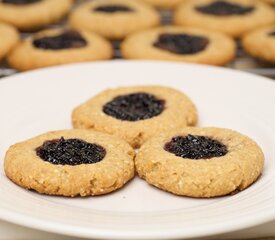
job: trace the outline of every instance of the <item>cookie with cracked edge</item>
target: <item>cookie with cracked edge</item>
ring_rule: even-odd
[[[187,0],[141,0],[155,7],[162,9],[173,9],[178,5],[183,2]]]
[[[201,28],[216,31],[222,32],[231,36],[235,38],[239,38],[245,33],[258,27],[259,27],[274,23],[275,19],[274,11],[271,6],[259,1],[249,0],[227,0],[221,1],[232,5],[228,8],[219,6],[214,10],[221,11],[220,14],[212,14],[208,11],[213,12],[213,5],[220,1],[214,0],[191,0],[180,4],[175,13],[174,18],[174,23],[177,25]],[[229,10],[234,12],[232,14],[228,14]]]
[[[15,3],[8,3],[0,2],[0,21],[8,23],[14,26],[19,29],[24,31],[37,29],[50,24],[57,22],[65,16],[69,11],[72,5],[72,0],[41,0],[39,1],[34,1],[31,3],[22,4],[23,1],[11,1]],[[20,4],[16,4],[16,2],[20,2]]]
[[[244,36],[241,41],[243,47],[247,53],[254,57],[271,63],[275,63],[275,25],[271,25],[273,26],[269,26],[257,29],[246,34]]]
[[[16,29],[12,26],[7,24],[1,23],[0,24],[0,37],[1,41],[0,50],[0,60],[4,58],[16,45],[19,41],[20,37],[19,34]]]
[[[200,198],[207,198],[225,195],[243,190],[256,181],[262,172],[264,163],[264,156],[260,147],[250,138],[235,131],[219,128],[185,128],[160,134],[146,142],[140,149],[135,159],[136,170],[141,178],[145,179],[148,183],[168,192],[178,195]]]
[[[121,49],[123,57],[129,59],[149,59],[164,60],[177,61],[215,65],[224,65],[229,62],[235,57],[236,47],[234,40],[230,37],[224,34],[201,29],[186,27],[180,27],[170,26],[168,27],[163,27],[147,30],[132,34],[125,39],[121,45]],[[188,37],[181,41],[173,38],[173,35],[184,35]],[[172,35],[171,39],[163,37],[163,35]],[[158,42],[162,38],[163,38],[163,43],[161,43],[162,48]],[[175,52],[175,47],[179,48],[179,53]],[[194,38],[194,43],[192,43],[192,38]],[[202,39],[202,43],[200,43],[199,39]],[[193,51],[197,49],[199,51]],[[185,48],[187,52],[184,52]]]
[[[122,39],[131,33],[152,27],[160,25],[160,17],[157,11],[152,7],[140,1],[132,0],[103,0],[99,1],[95,1],[86,3],[82,5],[71,13],[69,20],[71,26],[78,29],[83,29],[89,31],[95,32],[107,38],[112,39]],[[128,8],[128,11],[124,10]]]
[[[72,115],[72,123],[75,128],[94,129],[118,136],[130,143],[133,147],[137,148],[151,137],[162,132],[169,131],[174,128],[196,125],[198,117],[196,107],[186,95],[179,91],[168,87],[158,86],[137,86],[135,87],[123,87],[105,90],[74,109]]]
[[[103,60],[109,59],[112,57],[113,51],[111,44],[105,39],[95,33],[70,29],[65,29],[62,28],[58,29],[50,29],[39,32],[21,41],[7,57],[8,62],[12,67],[22,71],[45,67],[70,63],[90,61]]]
[[[72,197],[79,196],[83,196],[100,195],[112,192],[120,188],[133,178],[134,174],[134,164],[133,160],[135,153],[128,143],[114,136],[99,132],[88,130],[60,130],[46,133],[25,141],[16,144],[10,147],[5,155],[4,169],[8,178],[18,185],[24,188],[34,190],[40,193],[51,195],[56,195]]]

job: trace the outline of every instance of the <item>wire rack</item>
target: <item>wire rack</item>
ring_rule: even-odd
[[[241,70],[261,75],[275,79],[275,65],[270,64],[253,58],[244,52],[239,42],[237,42],[237,55],[235,59],[230,63],[225,66],[229,68]],[[17,71],[9,66],[4,60],[0,64],[0,78],[2,78],[17,73]],[[162,25],[168,25],[172,24],[172,11],[159,11],[162,18]],[[116,59],[121,58],[120,47],[120,42],[116,40],[113,44],[114,50],[114,54],[113,58]],[[59,27],[65,25],[66,19],[57,25],[50,26],[53,27]],[[22,38],[24,38],[32,33],[22,33]],[[78,0],[75,6],[83,2],[88,0]]]

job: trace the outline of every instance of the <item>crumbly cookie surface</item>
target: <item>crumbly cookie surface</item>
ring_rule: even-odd
[[[29,4],[14,4],[0,3],[0,21],[2,21],[10,24],[21,30],[30,30],[35,29],[54,23],[58,21],[68,13],[72,5],[72,0],[42,0],[35,3]]]
[[[212,197],[225,195],[237,191],[243,190],[256,181],[263,169],[264,160],[264,156],[259,146],[251,139],[239,133],[228,129],[214,128],[187,128],[183,129],[161,134],[147,141],[141,148],[137,154],[135,161],[136,168],[138,173],[141,178],[145,179],[148,183],[166,191],[179,195],[194,197]],[[186,136],[190,134],[200,136],[209,137],[220,142],[226,146],[228,152],[223,156],[215,157],[207,159],[190,159],[178,156],[163,149],[165,144],[170,141],[173,137],[180,136]]]
[[[227,36],[223,34],[218,33],[194,28],[182,27],[162,27],[139,32],[131,35],[126,38],[122,44],[121,48],[123,57],[130,59],[149,59],[164,60],[179,61],[215,65],[224,65],[233,59],[235,55],[236,49],[234,40]],[[186,34],[192,36],[197,36],[202,37],[207,39],[208,43],[205,49],[194,54],[177,54],[155,47],[154,44],[158,38],[162,34]]]
[[[67,30],[63,29],[48,29],[40,32],[34,35],[29,37],[21,42],[9,55],[7,60],[11,66],[17,69],[22,71],[39,68],[69,63],[91,61],[110,59],[112,56],[112,47],[110,43],[106,40],[97,34],[85,31],[77,31],[84,38],[87,43],[85,46],[77,48],[57,49],[43,49],[35,47],[33,43],[35,39],[46,37],[53,37],[57,36]]]
[[[129,34],[140,30],[156,26],[160,24],[160,17],[157,11],[150,6],[142,2],[134,0],[101,0],[87,3],[82,5],[72,13],[69,20],[71,25],[75,28],[80,29],[96,32],[101,35],[111,39],[122,39]],[[103,12],[94,10],[100,7],[104,7],[106,6],[121,6],[124,8],[128,8],[132,11]]]
[[[242,38],[242,46],[244,47],[245,51],[254,57],[266,61],[273,63],[275,63],[275,25],[271,25],[273,26],[269,26],[258,29],[248,33]]]
[[[20,186],[27,189],[31,189],[43,194],[67,196],[71,197],[78,196],[85,196],[106,194],[120,188],[134,176],[134,164],[133,159],[135,154],[132,148],[124,141],[118,138],[99,132],[88,130],[61,130],[47,133],[14,145],[10,147],[6,154],[4,167],[7,177]],[[69,139],[80,139],[90,143],[97,144],[103,147],[106,151],[105,157],[99,162],[92,164],[82,164],[73,166],[69,165],[56,165],[41,159],[36,153],[36,149],[42,145],[46,141],[62,138]]]
[[[240,37],[245,33],[255,28],[271,24],[275,21],[274,11],[271,7],[264,3],[259,1],[251,0],[224,0],[231,4],[235,4],[242,7],[254,8],[254,10],[245,14],[236,14],[219,16],[217,15],[202,13],[195,8],[209,5],[218,1],[214,0],[191,0],[183,3],[179,6],[175,13],[174,18],[174,23],[178,25],[196,27],[222,32],[236,38]]]
[[[0,23],[0,37],[1,41],[0,50],[0,59],[4,58],[18,42],[19,40],[19,35],[16,29],[13,27],[9,25],[2,23]]]
[[[134,147],[137,148],[148,139],[156,134],[175,128],[197,125],[197,111],[195,106],[187,96],[176,90],[167,87],[155,86],[139,86],[137,87],[124,87],[106,90],[97,95],[86,102],[75,108],[72,114],[72,122],[74,127],[77,128],[94,129],[116,135],[122,138],[128,142]],[[165,108],[158,116],[138,121],[129,121],[118,119],[108,115],[103,112],[103,106],[118,96],[130,94],[139,92],[151,94],[160,99],[165,101]]]
[[[158,8],[163,9],[173,9],[178,5],[184,1],[187,1],[185,0],[141,0],[152,5]]]

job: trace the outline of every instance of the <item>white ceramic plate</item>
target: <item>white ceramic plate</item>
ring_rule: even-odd
[[[262,147],[266,157],[265,169],[261,178],[245,191],[232,196],[210,199],[195,199],[175,196],[152,187],[137,177],[121,190],[105,196],[98,197],[69,199],[60,197],[48,197],[22,189],[11,182],[6,178],[1,166],[0,185],[0,218],[11,222],[30,227],[63,234],[85,237],[122,239],[140,239],[183,238],[198,237],[227,232],[253,226],[275,218],[274,178],[275,170],[275,113],[274,109],[275,99],[275,83],[262,77],[221,68],[196,65],[159,62],[125,61],[112,61],[110,62],[79,64],[39,70],[16,75],[0,81],[0,158],[2,166],[5,152],[11,144],[34,136],[47,131],[67,128],[71,128],[70,113],[74,107],[105,88],[128,85],[153,84],[166,85],[180,89],[192,98],[199,110],[200,126],[214,126],[231,128],[250,136]]]

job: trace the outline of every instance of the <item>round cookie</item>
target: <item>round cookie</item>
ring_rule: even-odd
[[[72,116],[73,127],[77,128],[94,129],[116,135],[130,143],[133,147],[137,148],[151,137],[161,132],[169,131],[174,128],[197,125],[197,112],[195,107],[189,98],[182,93],[172,88],[157,86],[138,86],[136,87],[123,87],[115,89],[109,89],[102,92],[74,109]]]
[[[226,195],[238,192],[246,188],[258,179],[263,169],[264,160],[264,156],[259,146],[251,139],[237,132],[228,129],[214,128],[186,128],[164,133],[149,140],[143,145],[137,154],[135,161],[136,168],[138,175],[149,183],[163,190],[179,195],[201,198],[206,198]]]
[[[0,46],[0,60],[5,57],[18,42],[20,37],[16,29],[9,25],[2,23],[0,23],[0,37],[1,41]]]
[[[272,26],[264,27],[253,31],[246,34],[242,39],[242,45],[246,52],[256,58],[273,63],[275,63],[275,25]]]
[[[275,0],[260,0],[258,1],[266,2],[266,3],[274,5],[275,4]]]
[[[57,0],[59,1],[53,0],[4,0],[0,2],[0,21],[2,21],[10,24],[21,30],[31,30],[35,29],[54,23],[58,21],[65,16],[66,13],[68,13],[72,5],[72,0]]]
[[[12,67],[22,71],[44,67],[69,63],[101,60],[110,59],[112,56],[112,47],[110,43],[97,34],[89,32],[66,29],[52,29],[48,30],[42,31],[22,41],[10,54],[7,59],[9,63]]]
[[[131,33],[148,28],[156,26],[160,24],[160,17],[157,11],[150,6],[144,3],[133,0],[96,0],[82,5],[72,13],[69,20],[71,25],[75,28],[79,29],[83,29],[99,33],[99,34],[111,39],[121,39]]]
[[[40,193],[51,195],[57,195],[73,197],[78,196],[102,195],[116,190],[120,188],[134,176],[134,164],[133,159],[135,154],[133,150],[127,143],[120,139],[107,134],[89,130],[63,130],[59,131],[50,132],[16,144],[10,147],[6,154],[4,165],[5,172],[8,178],[21,187],[34,190]]]
[[[234,40],[223,34],[199,29],[191,28],[176,27],[170,26],[172,27],[164,27],[152,29],[132,34],[126,38],[121,47],[123,57],[130,59],[148,59],[165,60],[189,62],[216,65],[223,65],[234,59],[236,48]]]
[[[191,0],[186,2],[185,2],[179,6],[175,13],[174,20],[175,24],[179,25],[203,28],[222,32],[237,38],[241,36],[246,32],[259,27],[273,23],[275,20],[274,10],[265,3],[253,0],[224,0],[220,1],[214,0]]]
[[[184,1],[187,1],[185,0],[143,0],[143,1],[156,7],[162,9],[172,9],[176,7],[178,5]]]

